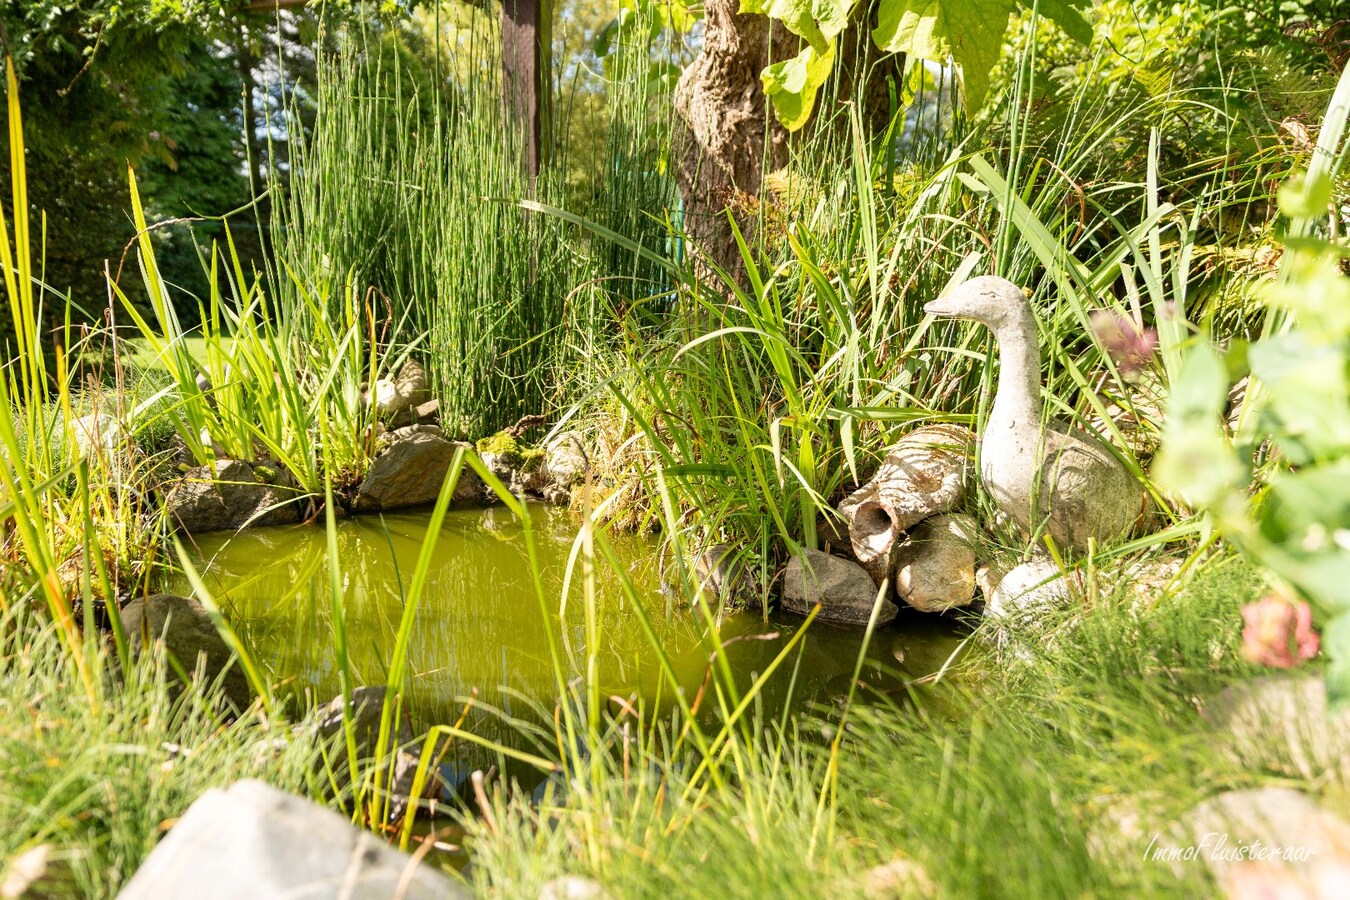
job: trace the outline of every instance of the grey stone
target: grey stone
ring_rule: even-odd
[[[907,605],[924,612],[936,612],[968,605],[973,601],[975,592],[975,544],[978,534],[978,525],[972,517],[960,514],[934,516],[918,524],[897,550],[895,574],[896,593]]]
[[[699,592],[705,592],[715,600],[737,605],[756,605],[760,598],[754,579],[741,555],[730,545],[718,542],[693,558],[692,570],[697,582],[696,587]]]
[[[165,494],[165,506],[171,520],[179,530],[191,533],[238,529],[247,526],[291,524],[299,521],[301,493],[289,473],[277,465],[258,466],[239,460],[222,459],[189,470],[182,479],[172,483]]]
[[[148,646],[160,642],[188,673],[196,677],[199,667],[203,678],[208,682],[220,681],[224,697],[238,712],[247,709],[252,702],[253,694],[242,666],[220,634],[203,605],[198,600],[169,594],[157,594],[133,600],[120,611],[131,652],[138,655]]]
[[[400,821],[410,804],[423,747],[423,742],[416,740],[406,712],[393,721],[390,737],[381,755],[379,744],[379,733],[387,689],[383,687],[361,686],[352,691],[349,705],[345,711],[341,694],[321,710],[315,728],[320,739],[329,743],[332,773],[343,786],[350,782],[348,751],[344,734],[350,711],[353,741],[359,764],[363,769],[377,764],[379,755],[385,756],[381,767],[388,766],[388,775],[381,773],[376,788],[389,794],[388,814],[391,821]],[[425,781],[423,796],[434,796],[440,792],[441,781],[433,769]]]
[[[1011,620],[1033,617],[1050,610],[1072,603],[1076,583],[1065,579],[1062,570],[1050,559],[1036,559],[1017,566],[1002,576],[992,594],[987,596],[986,615]]]
[[[182,897],[197,900],[385,900],[395,896],[410,900],[470,897],[469,892],[429,866],[399,852],[374,834],[360,830],[335,812],[252,779],[236,783],[226,790],[211,789],[197,799],[149,856],[120,894],[121,900],[157,900]]]
[[[354,506],[358,512],[371,512],[432,503],[436,500],[458,447],[463,447],[467,453],[472,451],[470,445],[448,441],[438,427],[429,425],[414,425],[389,432],[379,440],[382,446],[357,490]],[[452,501],[457,504],[476,502],[484,496],[481,479],[465,464],[462,468]]]
[[[1312,782],[1350,780],[1350,708],[1333,714],[1329,708],[1325,680],[1320,674],[1272,675],[1232,684],[1207,702],[1203,709],[1204,719],[1219,731],[1219,742],[1224,752],[1242,765]]]
[[[864,625],[869,621],[879,591],[868,572],[856,563],[830,556],[819,551],[803,549],[800,555],[793,558],[782,572],[782,604],[788,611],[807,616],[817,604],[821,605],[820,620],[837,624]],[[898,613],[898,608],[890,600],[882,598],[877,624],[889,623]]]
[[[430,400],[429,383],[425,369],[421,363],[414,359],[409,359],[403,365],[393,379],[399,394],[409,406],[418,406]]]
[[[1176,836],[1176,845],[1198,847],[1198,855],[1208,866],[1226,897],[1279,897],[1342,898],[1350,884],[1350,824],[1319,806],[1304,794],[1287,788],[1267,787],[1258,789],[1228,791],[1199,804],[1184,817]],[[1245,849],[1247,858],[1238,857]]]
[[[549,485],[562,489],[569,489],[584,479],[589,463],[584,441],[580,432],[568,431],[557,436],[545,446],[544,467]]]

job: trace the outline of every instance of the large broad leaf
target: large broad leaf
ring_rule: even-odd
[[[830,39],[836,36],[847,26],[849,17],[856,0],[741,0],[740,13],[757,13],[782,21],[789,31],[807,40],[820,59],[830,53]]]
[[[1087,16],[1087,11],[1093,8],[1093,0],[1019,0],[1022,6],[1029,10],[1034,10],[1041,16],[1054,21],[1063,29],[1068,36],[1081,43],[1086,44],[1090,43],[1093,37],[1093,27]]]
[[[987,92],[990,72],[998,60],[1016,0],[884,0],[880,7],[877,27],[872,34],[877,46],[889,52],[903,52],[916,57],[942,62],[950,58],[960,66],[968,109],[975,110],[981,105]]]
[[[777,118],[790,131],[798,130],[810,117],[818,90],[831,72],[835,59],[834,41],[829,41],[825,55],[817,55],[814,46],[808,45],[793,59],[769,66],[760,74],[765,94],[772,100]]]

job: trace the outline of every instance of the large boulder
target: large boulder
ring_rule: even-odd
[[[246,710],[252,702],[253,693],[242,666],[222,637],[204,606],[196,599],[161,593],[131,601],[120,612],[130,651],[136,656],[158,643],[195,679],[200,675],[207,683],[220,682],[223,698],[238,711]]]
[[[962,514],[937,515],[922,522],[913,529],[897,551],[895,578],[896,593],[907,605],[924,612],[937,612],[968,605],[973,601],[975,593],[975,547],[978,536],[978,525],[972,517]]]
[[[197,900],[259,900],[285,897],[312,900],[381,900],[397,896],[409,900],[471,897],[468,891],[427,865],[399,852],[377,835],[358,829],[340,814],[257,781],[245,780],[224,790],[210,789],[190,806],[119,894],[120,900],[158,900],[175,896]]]
[[[800,555],[793,558],[782,572],[782,604],[785,609],[800,615],[808,615],[817,604],[821,605],[820,620],[837,624],[864,625],[869,621],[877,598],[878,590],[869,573],[856,563],[830,556],[819,551],[804,548]],[[883,598],[877,622],[881,624],[891,621],[898,613],[898,608],[890,600]]]
[[[927,518],[959,508],[965,501],[965,488],[973,457],[975,436],[968,428],[949,424],[936,424],[922,427],[907,435],[889,451],[874,477],[840,504],[839,511],[847,522],[854,555],[878,585],[893,573],[895,547],[910,528]]]
[[[256,465],[241,460],[217,459],[210,464],[190,469],[183,478],[171,484],[165,494],[165,507],[176,529],[193,534],[222,530],[234,530],[247,526],[293,524],[299,521],[303,495],[288,472],[278,465]]]
[[[546,499],[556,502],[564,502],[564,498],[570,498],[571,489],[583,480],[590,464],[583,437],[579,432],[569,431],[558,435],[546,444],[543,465],[545,484],[542,490]]]
[[[353,506],[357,512],[371,512],[427,504],[437,499],[458,447],[463,447],[466,453],[472,451],[470,445],[447,440],[439,427],[427,425],[414,425],[392,431],[381,437],[382,448],[373,460],[355,495]],[[457,504],[476,502],[483,497],[483,484],[467,464],[462,467],[452,501]]]

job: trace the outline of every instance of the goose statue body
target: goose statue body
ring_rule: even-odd
[[[925,311],[936,316],[975,320],[992,330],[998,344],[1000,366],[995,397],[981,443],[981,480],[1000,509],[1028,534],[1049,533],[1059,548],[1080,554],[1088,549],[1090,540],[1102,545],[1124,538],[1142,517],[1147,497],[1139,481],[1110,451],[1090,435],[1053,421],[1043,427],[1039,348],[1036,319],[1025,293],[1011,281],[993,276],[981,276],[965,282],[950,293],[925,305]]]

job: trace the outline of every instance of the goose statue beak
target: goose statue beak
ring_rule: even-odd
[[[949,297],[942,297],[925,304],[923,309],[926,314],[940,317],[957,315],[956,310],[949,304]]]

